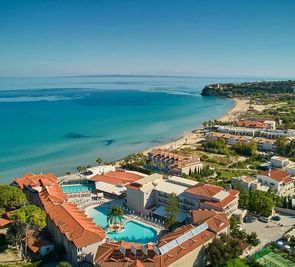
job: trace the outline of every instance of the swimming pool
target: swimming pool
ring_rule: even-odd
[[[93,208],[87,210],[86,215],[87,215],[91,218],[92,218],[95,223],[100,226],[104,228],[108,226],[107,217],[108,212],[108,208],[106,206],[102,206],[103,205]]]
[[[153,228],[135,221],[130,221],[125,224],[124,230],[119,232],[108,232],[107,237],[113,240],[118,241],[123,240],[129,242],[134,242],[144,244],[151,242],[155,242],[157,239],[157,231]],[[98,206],[98,207],[87,210],[86,214],[93,219],[96,224],[104,228],[108,226],[107,218],[108,208],[105,206]]]
[[[129,242],[134,242],[144,244],[151,242],[155,242],[157,239],[157,233],[155,229],[153,228],[137,222],[135,221],[130,221],[125,224],[125,228],[123,231],[117,232],[111,232],[107,233],[107,237],[111,238],[112,240],[119,241],[123,240]]]
[[[63,185],[61,186],[62,190],[66,193],[75,193],[91,191],[95,189],[95,185],[93,184],[75,184],[71,185]]]

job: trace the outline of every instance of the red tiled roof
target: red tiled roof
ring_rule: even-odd
[[[33,231],[30,231],[28,234],[28,246],[33,253],[37,253],[40,249],[41,248],[44,246],[52,245],[52,243],[46,239],[45,239],[40,235],[36,236],[38,237],[33,236]]]
[[[123,245],[126,249],[125,257],[120,251],[121,243],[105,243],[100,246],[97,251],[95,261],[96,265],[103,267],[131,267],[135,266],[140,267],[165,267],[169,266],[195,249],[211,240],[215,237],[215,234],[206,230],[184,242],[180,245],[172,249],[168,252],[163,255],[158,255],[155,253],[152,245],[148,245],[147,252],[148,250],[148,255],[143,254],[142,250],[139,247],[135,256],[126,245]],[[193,228],[195,226],[187,225],[177,229],[173,232],[166,235],[160,240],[159,247],[167,242],[172,239],[176,238]]]
[[[101,227],[96,225],[92,220],[85,215],[83,211],[79,210],[75,204],[67,203],[67,197],[59,186],[56,177],[52,174],[43,174],[39,175],[31,174],[26,174],[24,177],[15,181],[22,189],[26,186],[33,186],[31,187],[39,186],[40,188],[38,191],[39,198],[47,215],[54,223],[60,231],[63,234],[78,248],[87,246],[102,241],[105,237],[105,233]]]
[[[8,225],[13,221],[5,219],[4,218],[0,218],[0,228],[4,227]]]
[[[226,215],[222,212],[211,211],[201,210],[194,210],[190,213],[192,214],[192,219],[193,223],[198,225],[202,223],[206,222],[210,230],[214,232],[216,234],[223,230],[225,228],[229,226],[229,223]]]
[[[102,241],[105,237],[105,233],[102,228],[98,226],[80,210],[78,208],[75,204],[69,203],[64,203],[56,202],[52,201],[50,195],[48,197],[48,192],[45,188],[39,195],[44,208],[47,214],[58,228],[59,228],[60,232],[66,236],[68,240],[72,241],[77,248],[83,247]]]
[[[101,175],[97,175],[93,176],[90,180],[96,182],[100,181],[116,185],[121,184],[128,184],[136,181],[144,177],[142,176],[134,173],[122,171],[112,171]]]
[[[21,178],[17,178],[13,181],[22,189],[24,188],[24,186],[29,187],[33,187],[40,186],[41,184],[41,180],[43,185],[57,184],[58,182],[56,177],[53,173],[43,174],[39,174],[27,173]]]
[[[185,192],[189,193],[194,195],[201,196],[209,198],[211,198],[219,192],[224,190],[225,189],[219,186],[208,184],[207,184],[200,183],[192,187],[185,190]]]
[[[266,126],[264,122],[251,120],[240,120],[236,122],[237,126],[244,127],[261,128],[265,128],[265,126]]]
[[[204,210],[198,209],[200,210],[193,210],[191,211],[192,221],[193,223],[198,225],[203,223],[207,221],[209,219],[215,216],[217,212],[213,210]]]
[[[282,182],[286,183],[293,182],[293,180],[290,175],[286,172],[282,170],[278,169],[273,169],[270,171],[265,171],[258,174],[261,175],[267,176],[274,180],[278,182]]]
[[[200,162],[200,158],[196,156],[185,156],[170,152],[165,150],[159,149],[154,149],[147,154],[151,155],[154,158],[159,157],[157,158],[161,158],[161,160],[172,159],[175,161],[172,163],[167,164],[170,165],[170,168],[174,166],[175,167],[182,168],[188,165],[194,164]]]
[[[138,244],[130,243],[127,246],[127,242],[122,242],[111,243],[105,243],[99,246],[96,254],[95,261],[96,265],[103,267],[113,267],[111,266],[118,267],[128,267],[139,266],[137,267],[145,266],[152,267],[156,266],[153,259],[156,255],[153,249],[153,245],[147,245],[148,256],[144,255],[141,248]],[[135,245],[138,250],[135,256],[131,251],[131,245]],[[120,251],[121,246],[126,249],[125,257]]]
[[[224,208],[233,201],[236,200],[237,196],[233,194],[229,194],[228,196],[223,199],[219,201],[215,200],[211,200],[201,201],[201,203],[214,207],[215,207],[223,209]]]
[[[192,251],[205,244],[209,241],[212,240],[215,236],[215,234],[207,230],[206,230],[188,240],[184,242],[180,245],[172,249],[167,253],[158,257],[158,265],[155,266],[169,266]]]

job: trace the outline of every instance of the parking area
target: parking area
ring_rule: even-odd
[[[269,242],[277,240],[282,237],[284,233],[292,227],[295,223],[295,216],[286,215],[282,215],[280,214],[281,219],[279,222],[271,220],[269,223],[265,223],[258,220],[254,221],[255,222],[245,223],[241,224],[241,226],[247,233],[256,232],[259,239],[260,239],[261,243],[258,247],[262,247]],[[283,226],[280,225],[282,224]]]

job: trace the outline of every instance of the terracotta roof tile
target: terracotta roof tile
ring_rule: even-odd
[[[47,214],[59,229],[61,233],[65,235],[70,241],[72,241],[77,248],[84,247],[96,243],[101,242],[105,237],[105,233],[102,228],[98,226],[89,218],[85,215],[83,211],[79,210],[75,204],[69,203],[59,204],[55,205],[52,201],[46,201],[45,199],[42,203]]]
[[[95,182],[100,181],[116,185],[121,184],[125,185],[136,181],[144,177],[142,176],[134,173],[122,171],[113,171],[100,175],[96,175],[90,178],[92,179],[89,179]]]
[[[99,247],[96,254],[95,262],[98,266],[105,267],[131,267],[135,266],[142,267],[165,267],[169,266],[195,249],[211,240],[215,237],[215,234],[206,230],[188,240],[184,242],[180,245],[172,249],[167,253],[163,255],[158,255],[155,253],[152,244],[147,247],[148,255],[143,254],[142,250],[138,248],[136,255],[133,254],[130,249],[126,249],[125,256],[120,251],[121,243],[105,243],[100,246]],[[177,232],[176,237],[187,231],[194,226],[188,225],[176,230],[172,233]],[[163,240],[168,240],[166,234],[160,242],[165,243]],[[167,234],[170,236],[171,238],[171,234]]]
[[[195,195],[209,198],[213,197],[215,195],[221,191],[222,191],[225,189],[219,186],[207,184],[200,183],[192,187],[185,190],[185,192]]]
[[[172,163],[167,163],[170,167],[170,168],[174,167],[175,168],[182,168],[188,165],[194,164],[200,162],[200,158],[196,156],[185,156],[170,152],[171,151],[168,151],[160,149],[154,149],[147,154],[151,155],[154,158],[160,159],[163,161],[165,161],[171,159],[172,161]]]
[[[236,122],[237,126],[242,127],[259,128],[265,128],[266,126],[264,122],[260,121],[256,120],[258,121],[252,120],[240,120]]]
[[[195,210],[191,211],[192,218],[192,222],[197,225],[199,225],[205,222],[206,222],[210,230],[216,234],[223,230],[224,229],[229,226],[229,223],[226,214],[222,212],[211,211],[201,210]]]
[[[96,225],[92,220],[85,215],[83,211],[79,210],[75,204],[67,203],[67,197],[60,187],[56,178],[53,174],[32,174],[30,173],[21,178],[14,180],[23,190],[24,186],[39,187],[38,192],[39,198],[47,215],[59,229],[61,233],[65,235],[77,248],[83,247],[100,242],[105,238],[105,233],[101,227]]]
[[[1,218],[0,219],[0,226],[1,228],[9,225],[12,221],[7,219]]]
[[[265,171],[258,174],[261,175],[267,176],[274,180],[278,182],[282,182],[287,183],[294,181],[293,180],[290,175],[286,172],[282,170],[278,169],[273,169],[270,171]]]
[[[58,182],[55,175],[53,173],[43,174],[39,174],[27,173],[21,178],[17,178],[13,181],[22,189],[25,187],[23,186],[32,187],[41,186],[41,180],[44,185],[57,184]]]
[[[52,245],[52,242],[51,242],[46,239],[40,234],[37,234],[39,235],[35,237],[33,234],[35,233],[32,231],[31,230],[28,234],[28,246],[30,250],[34,253],[37,253],[43,246],[47,246]]]

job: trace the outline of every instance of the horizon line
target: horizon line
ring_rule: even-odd
[[[125,78],[123,77],[144,78],[198,78],[254,78],[265,79],[269,78],[274,79],[291,79],[289,80],[295,79],[295,77],[285,76],[263,75],[225,75],[219,74],[211,75],[207,74],[197,75],[182,75],[166,74],[160,75],[162,74],[121,74],[111,73],[109,74],[80,74],[58,75],[52,75],[28,76],[0,76],[0,78],[6,79],[13,78],[72,78],[80,78],[103,77],[120,77]]]

